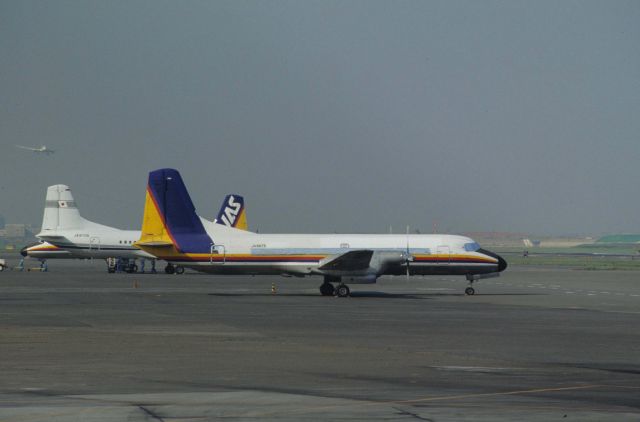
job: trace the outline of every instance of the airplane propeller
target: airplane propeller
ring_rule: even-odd
[[[414,259],[410,252],[409,243],[409,225],[407,225],[406,228],[407,239],[406,246],[406,250],[404,258],[405,258],[406,274],[407,281],[409,280],[410,274],[410,262]]]

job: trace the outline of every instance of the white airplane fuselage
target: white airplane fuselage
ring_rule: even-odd
[[[54,258],[103,258],[156,259],[153,256],[137,248],[132,244],[140,237],[140,230],[123,230],[89,221],[81,216],[69,187],[65,185],[53,185],[48,188],[46,198],[42,229],[36,236],[44,242],[27,248],[22,252],[28,256],[41,259]]]
[[[446,235],[329,234],[257,234],[214,224],[198,216],[179,173],[172,169],[161,169],[150,173],[140,240],[135,244],[153,255],[168,262],[208,273],[223,274],[277,274],[297,276],[320,275],[326,278],[346,279],[353,283],[374,283],[378,276],[405,274],[410,275],[451,274],[473,276],[500,273],[508,264],[499,256],[482,248],[475,242],[466,236]]]
[[[275,274],[301,276],[308,275],[337,275],[364,277],[360,282],[367,282],[366,278],[377,277],[383,275],[415,275],[454,274],[461,275],[499,272],[504,264],[500,257],[482,249],[471,238],[454,235],[416,235],[358,234],[260,234],[217,227],[202,219],[203,226],[212,242],[210,250],[197,253],[178,253],[174,248],[160,247],[152,248],[141,246],[158,257],[174,264],[213,274]],[[323,266],[330,259],[349,252],[362,250],[373,251],[368,267],[344,271]]]
[[[104,259],[113,257],[135,259],[155,259],[155,257],[137,248],[132,244],[140,237],[140,231],[130,230],[122,230],[97,224],[77,229],[60,230],[53,232],[41,231],[37,237],[58,248],[66,251],[70,254],[69,258],[89,258]],[[33,256],[29,250],[29,256],[38,257],[37,248]],[[53,254],[50,258],[55,257]]]

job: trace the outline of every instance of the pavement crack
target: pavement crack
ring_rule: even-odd
[[[164,419],[160,416],[154,412],[147,408],[142,405],[137,405],[137,407],[143,411],[146,414],[155,420],[162,422],[164,422]]]
[[[431,422],[435,422],[432,419],[423,417],[415,413],[410,412],[404,409],[403,409],[396,407],[392,407],[397,411],[398,411],[400,415],[405,416],[409,416],[418,420]]]

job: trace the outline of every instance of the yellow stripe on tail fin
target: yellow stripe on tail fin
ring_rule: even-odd
[[[146,195],[144,211],[142,223],[141,235],[140,239],[136,242],[137,245],[142,246],[169,247],[174,245],[172,240],[169,234],[166,230],[164,222],[151,194],[147,189]]]

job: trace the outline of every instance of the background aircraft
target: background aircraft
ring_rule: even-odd
[[[42,242],[23,248],[22,255],[40,259],[48,259],[119,258],[127,260],[125,270],[132,272],[138,271],[135,260],[140,259],[150,259],[155,261],[155,257],[132,245],[140,236],[140,230],[124,230],[92,222],[81,216],[69,187],[65,185],[54,185],[48,187],[41,231],[36,235]],[[239,217],[232,221],[228,219],[218,224],[228,224],[243,222],[245,230],[247,226],[243,197],[239,195],[226,195],[218,215],[230,215]],[[109,265],[110,271],[116,269]]]
[[[19,145],[16,145],[16,147],[27,150],[37,153],[41,153],[46,155],[50,155],[56,152],[55,151],[48,148],[44,145],[39,147],[31,147]]]
[[[331,234],[259,234],[215,224],[199,217],[178,171],[171,169],[159,169],[149,174],[141,236],[135,245],[172,265],[178,264],[205,272],[220,274],[277,274],[302,277],[314,275],[324,277],[324,283],[319,287],[322,295],[348,296],[351,292],[344,281],[355,283],[375,283],[380,275],[421,275],[438,274],[465,275],[470,283],[478,279],[498,276],[507,266],[506,261],[494,253],[483,249],[469,237],[451,235]],[[465,292],[472,295],[475,291],[470,285]]]

